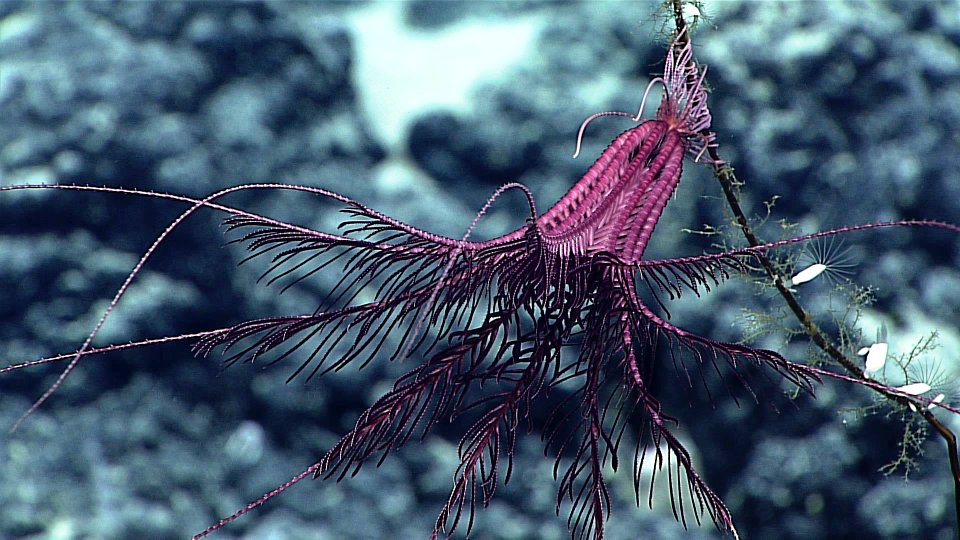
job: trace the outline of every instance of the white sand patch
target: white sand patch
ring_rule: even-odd
[[[356,46],[356,60],[354,66],[354,80],[364,112],[375,120],[372,128],[391,153],[397,153],[406,133],[404,128],[411,116],[430,109],[443,108],[464,111],[471,111],[470,91],[478,81],[494,78],[530,52],[543,21],[542,15],[517,15],[509,20],[487,19],[469,19],[434,31],[412,30],[404,25],[402,19],[403,2],[384,2],[347,14],[346,21],[355,30]]]

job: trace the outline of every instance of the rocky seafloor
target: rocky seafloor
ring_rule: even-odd
[[[69,183],[115,186],[200,196],[240,183],[281,182],[329,188],[432,232],[459,238],[493,189],[510,180],[529,185],[542,211],[563,194],[629,120],[604,118],[589,125],[581,158],[570,159],[580,121],[597,110],[635,110],[650,76],[661,70],[665,47],[655,2],[6,2],[0,4],[0,184]],[[710,102],[721,152],[745,182],[744,203],[759,215],[766,200],[779,196],[765,234],[778,237],[777,218],[801,223],[805,231],[873,221],[923,218],[960,222],[960,8],[955,2],[724,2],[707,6],[694,38],[699,59],[709,65]],[[0,436],[0,539],[186,539],[301,471],[324,453],[405,367],[384,363],[284,385],[291,366],[218,368],[217,357],[195,358],[183,343],[84,359],[62,388],[15,432]],[[903,431],[898,415],[838,413],[873,403],[870,392],[828,380],[817,397],[759,403],[728,400],[721,382],[709,379],[713,401],[665,368],[654,389],[675,416],[700,471],[729,506],[743,539],[954,539],[953,494],[944,444],[931,437],[908,481],[878,471],[897,457]],[[143,197],[50,190],[0,194],[0,361],[3,365],[77,350],[142,252],[185,206]],[[205,211],[189,220],[156,252],[94,342],[99,345],[202,330],[271,315],[311,312],[340,273],[321,273],[284,293],[256,282],[264,264],[244,263],[241,246],[224,246],[220,215]],[[426,538],[449,492],[462,425],[453,425],[340,483],[306,480],[215,534],[214,538],[287,539]],[[960,376],[960,239],[931,231],[901,229],[849,236],[856,283],[875,286],[877,301],[861,321],[869,337],[884,320],[894,354],[906,352],[926,332],[938,329],[942,347],[934,352],[947,385]],[[513,479],[477,517],[471,537],[482,539],[566,538],[566,506],[555,516],[556,483],[536,431],[520,441]],[[659,224],[648,257],[699,254],[715,240],[682,231],[725,222],[718,189],[705,167],[687,162],[682,186]],[[635,506],[629,469],[608,477],[614,502],[607,538],[718,538],[712,525],[676,524],[662,485],[651,509]],[[776,302],[737,281],[670,307],[676,324],[716,339],[740,340],[743,308],[769,310]],[[279,191],[238,193],[228,203],[331,232],[343,215],[318,197]],[[0,425],[10,427],[60,372],[48,365],[0,375]],[[523,225],[523,202],[510,195],[481,222],[478,239]],[[816,282],[800,294],[827,323],[838,298]],[[807,347],[794,343],[782,351],[802,361]]]

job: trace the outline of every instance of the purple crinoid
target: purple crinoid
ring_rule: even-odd
[[[641,416],[648,432],[633,451],[637,491],[644,459],[652,455],[654,471],[667,467],[677,482],[676,502],[689,492],[697,521],[706,512],[722,530],[733,530],[732,518],[723,503],[695,471],[689,455],[668,427],[671,421],[645,383],[658,343],[665,342],[683,372],[691,359],[697,369],[728,369],[746,385],[743,361],[772,369],[807,391],[816,374],[771,352],[692,335],[658,317],[642,300],[636,288],[640,282],[673,296],[718,282],[729,269],[742,270],[741,254],[647,262],[640,258],[666,204],[678,184],[685,154],[701,157],[712,139],[702,71],[693,61],[688,40],[671,47],[662,79],[666,93],[655,117],[619,135],[583,177],[552,208],[538,217],[529,194],[531,218],[525,227],[483,243],[443,238],[406,225],[344,198],[353,217],[342,236],[297,230],[250,215],[236,215],[226,221],[255,257],[273,256],[272,276],[309,264],[321,268],[333,261],[344,261],[346,271],[333,294],[338,302],[353,298],[361,287],[376,287],[376,301],[310,314],[251,321],[203,336],[195,348],[203,355],[221,347],[229,354],[227,362],[250,361],[271,353],[275,362],[299,352],[305,355],[291,377],[303,374],[308,378],[355,363],[362,365],[381,355],[391,330],[403,333],[392,354],[398,358],[415,351],[425,359],[361,415],[354,428],[304,473],[210,529],[215,530],[306,476],[343,478],[371,459],[379,459],[441,422],[478,408],[482,412],[462,437],[453,489],[436,522],[433,536],[454,531],[466,511],[471,522],[476,498],[488,505],[502,473],[509,480],[516,437],[535,403],[562,383],[578,385],[556,405],[544,430],[547,444],[557,450],[557,468],[563,458],[572,457],[561,476],[557,510],[566,496],[573,503],[568,524],[576,538],[601,538],[610,503],[602,471],[608,459],[617,467],[620,442],[629,420]],[[580,346],[574,359],[560,351],[573,342]],[[686,521],[684,504],[674,504],[678,518]],[[508,189],[524,187],[512,183],[498,190],[490,202]],[[302,352],[302,346],[320,339],[322,345]],[[344,344],[348,352],[331,357]]]
[[[809,392],[820,371],[790,362],[777,353],[691,334],[667,322],[645,303],[637,288],[647,287],[654,299],[708,288],[734,272],[745,271],[745,260],[778,245],[855,229],[850,228],[715,255],[651,261],[642,259],[648,240],[679,181],[685,155],[702,160],[713,141],[703,70],[694,63],[688,39],[671,46],[661,81],[666,92],[654,118],[621,133],[580,180],[549,210],[538,217],[531,195],[519,184],[504,185],[491,199],[510,189],[523,189],[530,203],[530,219],[524,227],[491,241],[469,242],[470,229],[462,239],[451,239],[416,229],[336,193],[300,186],[250,185],[228,189],[201,200],[172,195],[154,195],[192,204],[146,253],[112,301],[111,310],[159,243],[187,216],[204,207],[233,213],[226,223],[253,258],[270,258],[269,280],[297,274],[297,280],[338,265],[344,272],[321,312],[253,320],[219,330],[97,349],[90,347],[109,309],[54,386],[26,414],[50,396],[85,354],[197,337],[197,353],[224,352],[227,364],[259,360],[296,362],[291,378],[309,378],[350,365],[363,365],[381,356],[420,358],[419,364],[401,377],[314,466],[196,536],[206,536],[308,476],[342,479],[370,461],[381,461],[412,438],[426,436],[436,424],[467,416],[472,419],[459,445],[452,491],[436,522],[433,537],[452,532],[465,517],[471,527],[475,503],[488,504],[501,478],[510,478],[516,438],[539,401],[551,401],[552,410],[541,431],[554,453],[560,484],[556,508],[570,500],[569,527],[576,538],[601,538],[611,503],[602,472],[607,463],[617,468],[623,455],[632,456],[634,487],[641,496],[640,471],[667,469],[675,515],[683,522],[691,509],[697,522],[706,513],[721,530],[735,531],[730,511],[695,471],[690,456],[671,431],[674,421],[661,407],[648,382],[657,350],[666,350],[681,378],[712,369],[750,389],[748,379],[756,372],[774,373]],[[230,192],[260,188],[308,191],[342,202],[351,218],[339,234],[323,233],[221,205],[216,200]],[[621,443],[628,425],[644,426],[635,448],[625,449]],[[133,190],[55,186],[59,188],[137,193]],[[374,299],[357,303],[362,292],[372,292]]]

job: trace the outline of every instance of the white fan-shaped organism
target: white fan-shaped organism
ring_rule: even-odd
[[[855,263],[849,247],[843,245],[843,241],[836,237],[820,238],[809,243],[799,256],[797,268],[802,268],[788,280],[787,286],[797,286],[811,281],[822,276],[832,283],[837,283],[848,280]]]

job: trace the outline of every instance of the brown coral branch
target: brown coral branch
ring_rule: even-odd
[[[831,358],[841,365],[852,375],[862,380],[867,380],[862,369],[835,346],[827,335],[816,325],[808,312],[804,309],[779,275],[772,261],[766,255],[759,253],[757,258],[781,295],[814,343]],[[711,163],[717,163],[714,167],[714,175],[720,184],[727,202],[743,234],[751,246],[757,246],[763,243],[753,230],[740,204],[736,186],[741,185],[731,167],[724,165],[716,147],[712,146],[707,148]],[[960,457],[956,435],[929,410],[930,409],[918,409],[926,422],[930,424],[947,445],[955,492],[955,508],[958,525],[960,527]],[[678,36],[678,42],[690,40],[683,14],[683,0],[671,0]],[[904,407],[912,403],[908,398],[871,386],[876,392]]]

